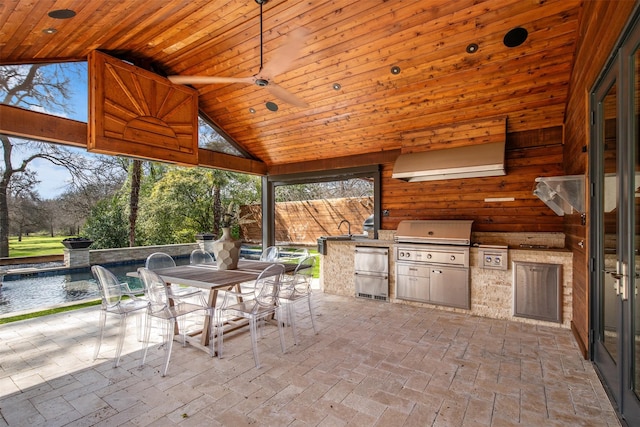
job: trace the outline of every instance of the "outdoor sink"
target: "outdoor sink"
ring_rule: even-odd
[[[344,235],[330,236],[323,236],[322,238],[327,240],[330,241],[345,241],[358,240],[362,240],[369,239],[367,235],[362,235],[342,234]]]
[[[340,240],[344,241],[345,240],[351,240],[352,235],[338,235],[336,236],[323,236],[322,238],[326,240],[334,240],[332,241]]]

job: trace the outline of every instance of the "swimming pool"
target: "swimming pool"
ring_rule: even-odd
[[[35,269],[25,274],[9,274],[5,276],[0,287],[0,315],[17,312],[46,309],[55,306],[66,303],[100,298],[99,290],[89,268],[78,269]],[[137,278],[127,277],[126,273],[137,270],[137,267],[144,267],[144,260],[134,262],[109,265],[104,265],[123,282],[127,282],[132,290],[142,289],[142,284]],[[177,264],[189,263],[188,257],[175,259]]]
[[[4,275],[0,288],[0,316],[16,312],[42,310],[66,303],[96,299],[100,298],[98,287],[89,267],[83,268],[65,269],[62,263],[50,263],[46,264],[11,266],[11,270],[20,268],[22,272],[18,274],[11,273]],[[116,275],[123,282],[127,282],[132,290],[142,289],[142,284],[137,278],[127,277],[126,274],[144,266],[144,259],[130,262],[103,265]],[[260,257],[261,249],[243,245],[241,251],[241,258],[256,259]],[[174,257],[177,265],[189,264],[189,256]]]

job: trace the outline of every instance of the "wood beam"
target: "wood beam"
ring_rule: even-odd
[[[256,175],[267,175],[267,167],[265,163],[255,160],[243,158],[227,154],[205,149],[199,149],[199,166],[225,170]]]
[[[87,124],[73,120],[11,106],[0,104],[0,134],[5,134],[11,136],[83,148],[87,149]],[[266,175],[267,171],[266,165],[259,161],[247,159],[203,149],[199,149],[200,166],[228,170],[236,172],[260,175]],[[133,153],[122,152],[121,155],[128,156]]]
[[[268,171],[269,175],[283,175],[297,173],[348,168],[371,165],[389,163],[393,162],[400,154],[400,149],[395,150],[389,150],[335,158],[327,159],[321,159],[312,161],[274,165],[269,167]]]
[[[73,120],[2,104],[0,104],[0,133],[12,136],[41,141],[50,142],[84,148],[87,146],[87,124]]]

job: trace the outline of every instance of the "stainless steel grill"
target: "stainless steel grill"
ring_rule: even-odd
[[[470,309],[469,270],[469,247],[471,239],[472,220],[413,220],[403,221],[398,225],[395,238],[396,286],[396,298]]]

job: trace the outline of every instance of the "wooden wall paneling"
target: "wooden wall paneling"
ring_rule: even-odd
[[[557,176],[563,174],[563,165],[562,127],[558,126],[530,131],[516,132],[506,134],[507,145],[505,155],[506,176],[461,179],[411,183],[391,178],[393,162],[382,165],[382,209],[389,211],[389,216],[382,218],[382,229],[395,229],[399,221],[407,219],[445,219],[450,218],[474,220],[473,231],[520,232],[560,232],[564,230],[563,220],[534,195],[535,178],[542,176]],[[484,199],[506,198],[514,197],[514,201],[492,202]],[[445,136],[444,127],[430,135]],[[427,136],[428,132],[420,131],[419,137]],[[472,137],[477,133],[471,132]]]
[[[187,87],[173,84],[166,79],[95,50],[89,57],[90,90],[88,150],[108,154],[127,154],[132,156],[174,163],[194,165],[198,164],[198,134],[197,119],[198,115],[197,92]]]
[[[506,141],[506,117],[494,119],[460,123],[439,127],[413,131],[403,133],[401,137],[402,141],[402,146],[401,150],[403,154],[417,152],[421,152],[446,148],[450,148],[487,143]]]

